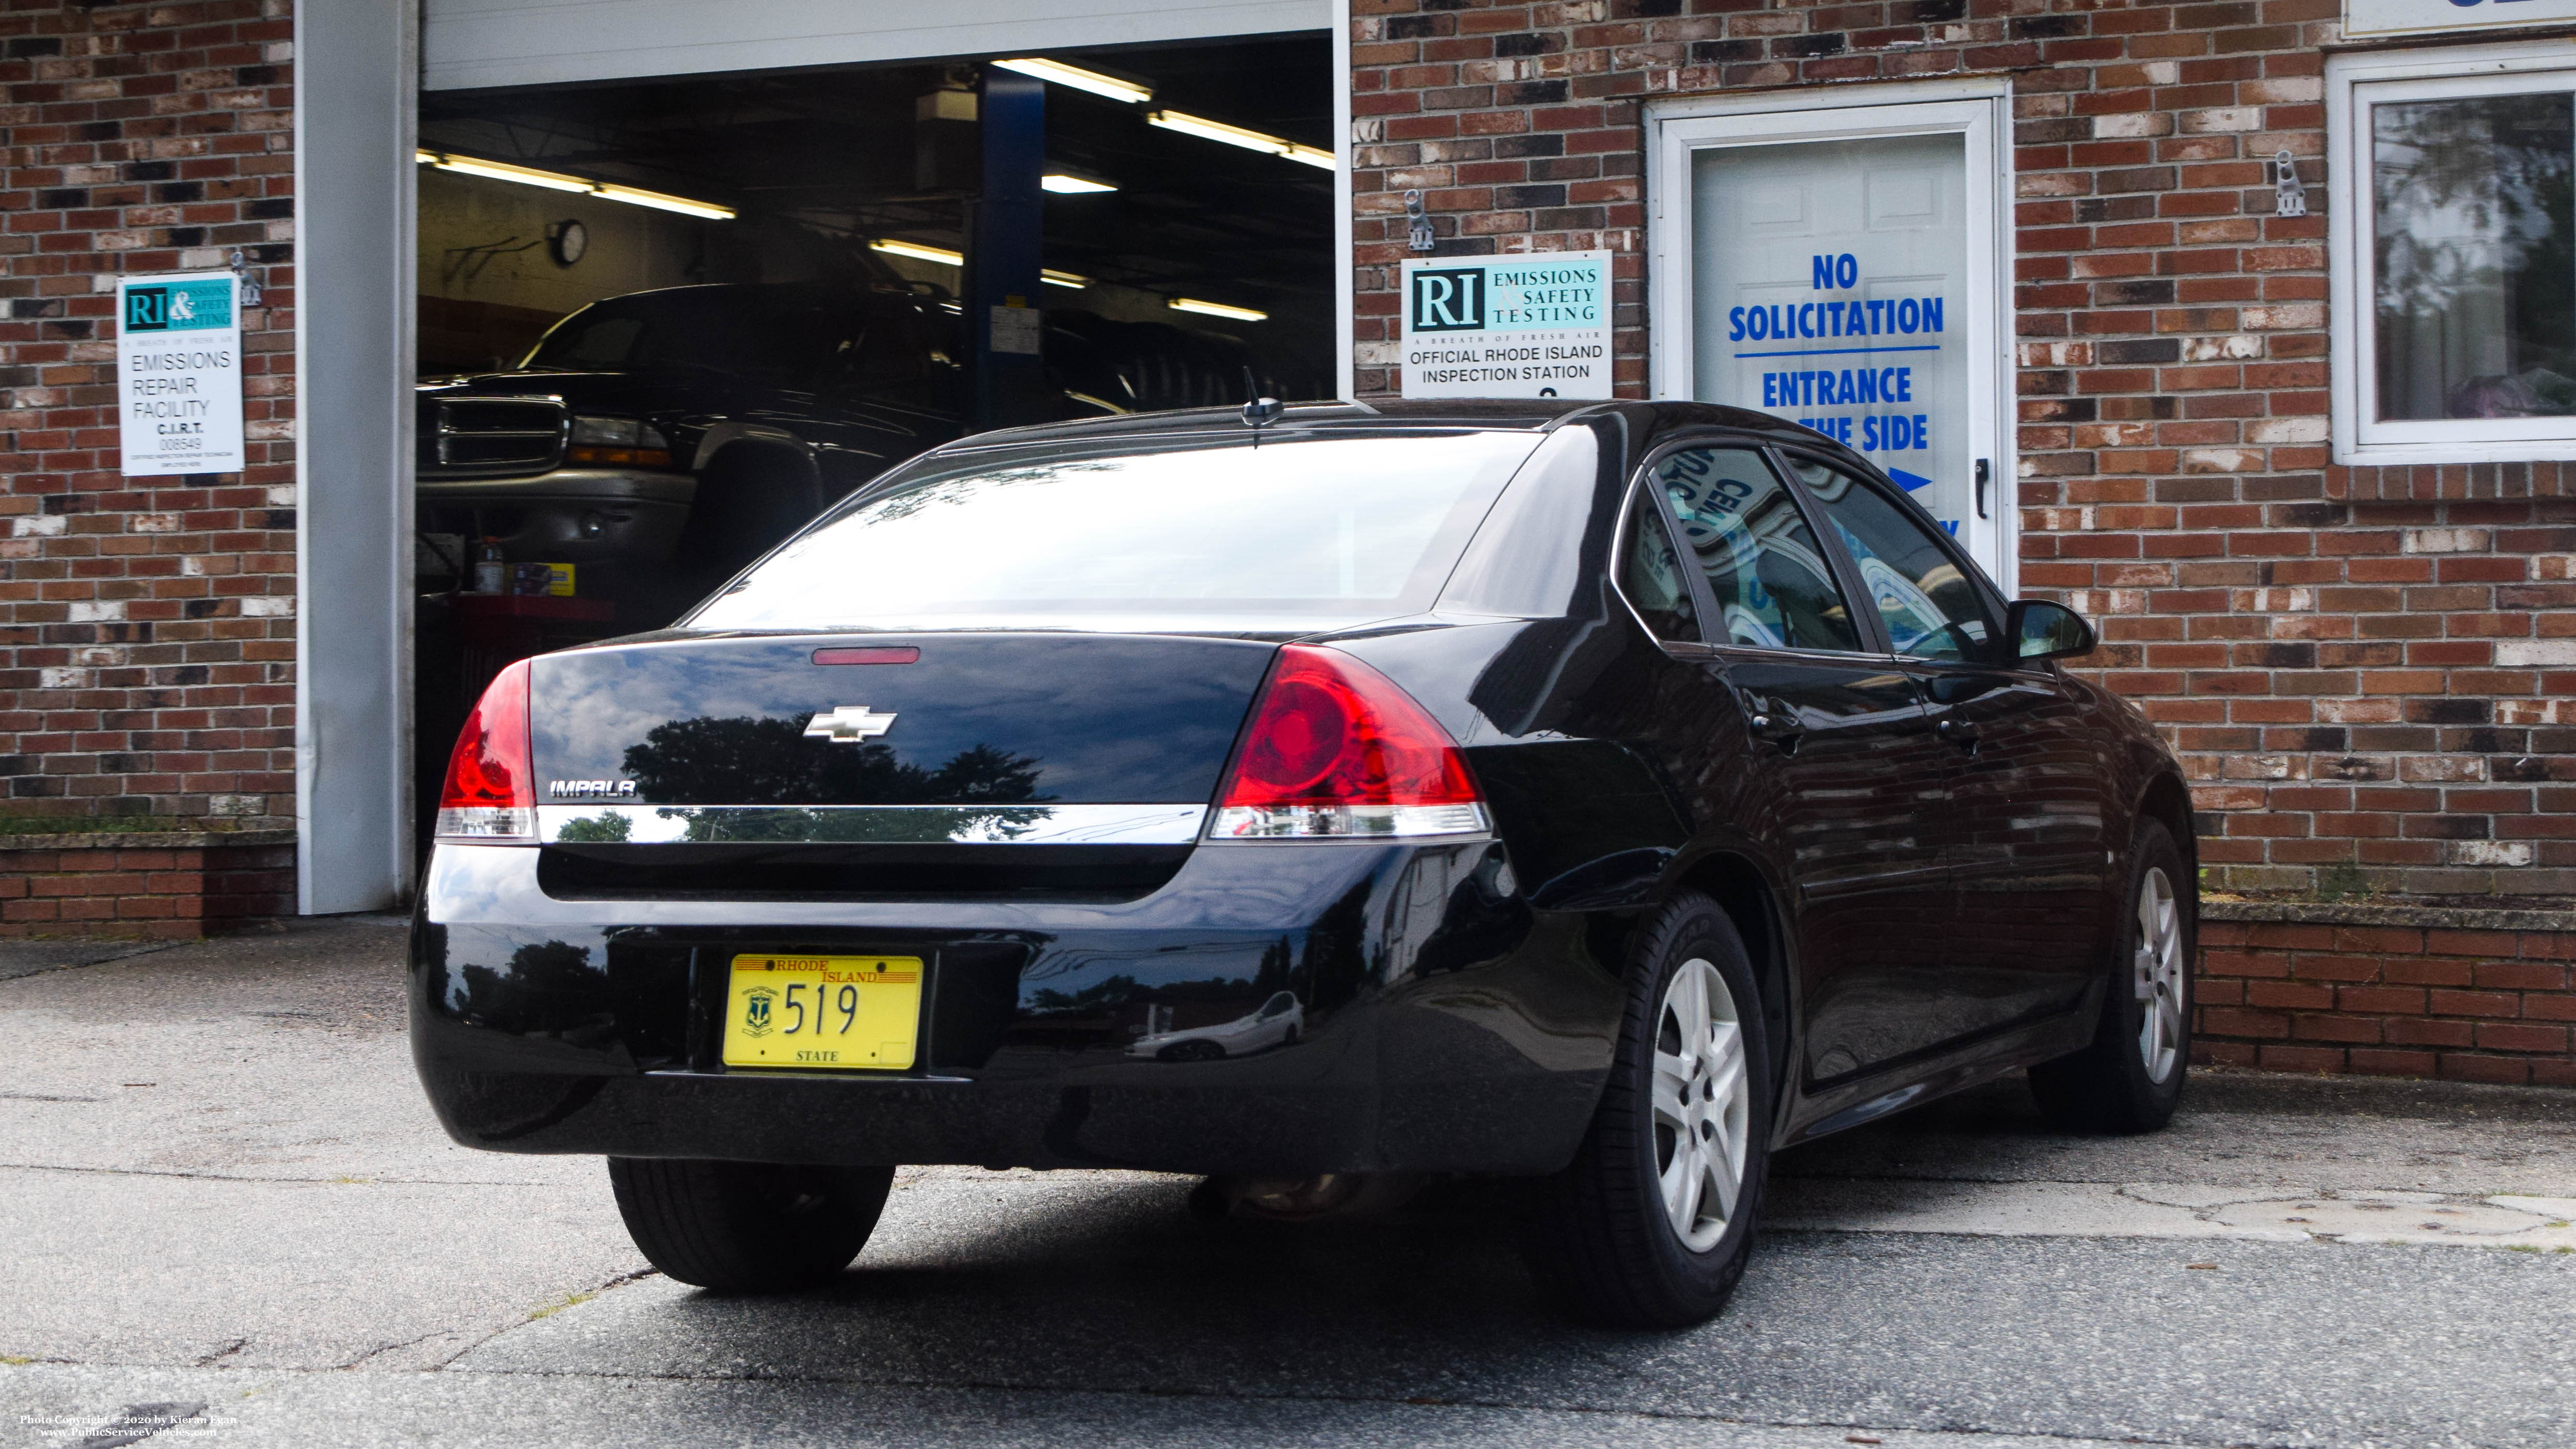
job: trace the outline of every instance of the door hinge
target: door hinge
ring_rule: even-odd
[[[1429,252],[1435,250],[1437,243],[1432,221],[1427,213],[1421,190],[1409,190],[1403,194],[1408,220],[1408,244],[1410,251]]]

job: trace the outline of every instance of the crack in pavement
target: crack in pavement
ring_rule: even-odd
[[[37,945],[30,948],[29,943],[12,942],[0,950],[0,981],[16,980],[57,971],[107,964],[196,942],[165,940],[108,945],[64,943],[58,946]],[[59,960],[25,959],[31,957],[41,958],[59,953],[88,958]]]
[[[379,1345],[346,1362],[332,1367],[332,1372],[345,1372],[358,1369],[372,1359],[384,1354],[416,1346],[437,1338],[458,1336],[472,1331],[466,1328],[443,1328],[430,1331],[407,1340]],[[442,1367],[449,1359],[434,1367]]]
[[[660,1275],[657,1270],[648,1268],[616,1275],[599,1282],[595,1287],[565,1295],[565,1300],[529,1311],[516,1321],[498,1326],[429,1366],[431,1372],[448,1372],[458,1359],[514,1330],[528,1326],[567,1308],[596,1299],[618,1287]],[[480,1371],[468,1369],[454,1372],[471,1373]]]

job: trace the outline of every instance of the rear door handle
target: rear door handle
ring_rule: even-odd
[[[1805,733],[1805,728],[1792,714],[1771,710],[1758,710],[1749,715],[1748,724],[1752,733],[1758,737],[1790,747]]]
[[[1943,717],[1936,723],[1935,732],[1939,738],[1973,751],[1979,741],[1978,731],[1973,724],[1955,717]]]

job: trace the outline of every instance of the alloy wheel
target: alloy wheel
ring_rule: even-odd
[[[1738,1009],[1721,975],[1709,961],[1695,957],[1680,964],[1667,985],[1659,1009],[1654,1062],[1652,1106],[1659,1196],[1670,1224],[1687,1249],[1702,1253],[1716,1246],[1734,1216],[1742,1190],[1750,1130],[1750,1095]]]
[[[2142,1007],[2137,1046],[2149,1081],[2161,1084],[2174,1073],[2185,1036],[2184,1007],[2188,964],[2184,959],[2183,940],[2172,882],[2161,867],[2151,867],[2142,878],[2136,909],[2138,933],[2133,963],[2133,990]]]

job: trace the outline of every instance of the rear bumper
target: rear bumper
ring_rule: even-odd
[[[502,541],[507,557],[584,562],[609,558],[653,563],[670,558],[690,515],[697,481],[687,473],[640,470],[565,468],[519,478],[421,479],[415,497],[423,516],[482,513],[514,515]]]
[[[1616,969],[1593,961],[1582,914],[1540,913],[1493,889],[1498,844],[1229,842],[1200,847],[1168,882],[1141,899],[1096,905],[990,900],[872,902],[555,899],[540,885],[538,848],[439,845],[412,938],[411,1037],[421,1078],[446,1129],[463,1145],[508,1151],[824,1162],[1084,1166],[1277,1175],[1383,1170],[1549,1172],[1572,1158],[1607,1072],[1621,999]],[[918,1066],[902,1075],[726,1072],[719,1061],[724,978],[731,955],[742,950],[913,953],[930,963]],[[1297,1033],[1218,1060],[1162,1060],[1129,1052],[1140,1035],[1247,1016],[1283,989],[1299,998]]]

